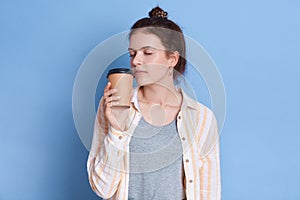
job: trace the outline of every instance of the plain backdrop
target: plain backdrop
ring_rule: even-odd
[[[110,36],[129,29],[136,20],[147,15],[148,11],[158,4],[169,13],[169,17],[180,25],[184,32],[204,47],[214,61],[222,76],[227,96],[227,111],[225,124],[221,136],[222,200],[300,200],[300,158],[299,131],[300,97],[299,93],[300,81],[298,77],[300,72],[299,50],[300,42],[300,2],[295,0],[239,1],[235,0],[223,1],[174,1],[151,0],[147,1],[131,0],[126,1],[72,0],[0,0],[0,170],[0,200],[7,200],[87,200],[99,199],[90,188],[86,171],[86,163],[88,151],[81,142],[75,127],[72,114],[72,92],[76,74],[81,64],[92,49]],[[207,98],[203,97],[202,101],[209,106]],[[99,86],[98,95],[102,92]]]

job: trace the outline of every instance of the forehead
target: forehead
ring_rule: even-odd
[[[150,33],[146,33],[142,31],[138,31],[131,35],[129,42],[129,48],[134,49],[141,49],[141,48],[149,46],[152,47],[159,49],[164,49],[164,47],[162,44],[160,39],[154,34]]]

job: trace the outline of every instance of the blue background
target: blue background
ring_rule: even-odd
[[[295,0],[240,1],[236,0],[222,1],[145,1],[135,0],[121,1],[37,0],[0,0],[0,135],[0,200],[35,200],[98,199],[89,186],[86,171],[86,161],[88,153],[77,135],[72,115],[72,91],[77,71],[84,59],[94,47],[112,35],[128,29],[138,19],[147,15],[148,11],[158,4],[169,12],[169,17],[178,23],[186,34],[194,39],[206,49],[220,70],[227,93],[227,115],[221,138],[222,187],[224,200],[263,200],[267,199],[278,200],[300,200],[299,182],[300,178],[300,158],[299,131],[300,97],[299,93],[300,81],[298,77],[300,72],[299,50],[300,42],[300,2]]]

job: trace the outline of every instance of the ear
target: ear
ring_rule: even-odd
[[[171,67],[175,67],[178,62],[180,56],[178,51],[175,51],[169,54],[169,66]]]

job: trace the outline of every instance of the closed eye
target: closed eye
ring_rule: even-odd
[[[145,49],[144,52],[145,55],[152,55],[154,52],[153,51],[149,49]]]

